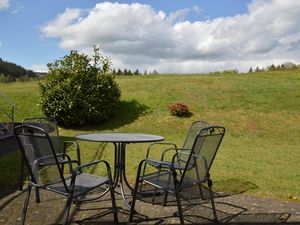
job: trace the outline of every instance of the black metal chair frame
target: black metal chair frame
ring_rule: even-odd
[[[188,152],[191,150],[192,146],[193,143],[188,143],[191,138],[193,142],[195,138],[201,129],[202,129],[209,126],[209,125],[206,121],[201,120],[195,121],[190,125],[188,133],[183,144],[181,148],[177,147],[177,145],[173,143],[167,142],[161,142],[150,144],[147,150],[146,157],[144,158],[150,158],[150,155],[151,151],[155,145],[170,146],[169,148],[165,149],[162,153],[160,161],[165,161],[164,159],[167,154],[171,151],[175,151],[176,152],[172,154],[178,154],[181,152]],[[180,163],[178,163],[177,168],[180,169],[184,169],[184,166],[180,166]],[[193,134],[193,132],[196,127],[196,131],[195,134]],[[182,161],[180,158],[178,160],[179,162]],[[191,146],[188,145],[190,144]]]
[[[220,126],[209,126],[200,130],[195,139],[192,149],[189,149],[189,152],[177,152],[174,154],[171,162],[166,162],[147,158],[141,161],[139,164],[137,172],[136,181],[133,193],[133,199],[131,205],[129,220],[131,222],[133,218],[133,214],[136,213],[135,209],[136,195],[141,192],[139,189],[139,185],[145,183],[155,187],[155,193],[158,188],[166,192],[175,195],[178,208],[178,214],[180,219],[180,223],[184,224],[183,214],[179,194],[182,190],[195,185],[199,186],[203,183],[207,183],[209,191],[214,219],[214,221],[218,221],[214,201],[214,195],[212,191],[212,182],[209,171],[213,162],[222,140],[225,133],[225,128]],[[205,138],[215,135],[220,135],[215,146],[214,145],[213,154],[208,162],[205,157],[201,156],[201,151],[204,146]],[[204,170],[205,176],[200,177],[199,173],[196,172],[196,179],[192,180],[190,184],[186,185],[185,180],[186,173],[194,168],[198,172],[199,166],[197,164],[198,160],[202,160],[204,163]],[[184,169],[179,169],[176,165],[181,154],[185,154],[189,157],[185,165]],[[157,171],[149,174],[145,174],[145,167],[148,165],[157,169]],[[169,176],[168,181],[164,183],[165,187],[159,181],[159,177],[163,176],[165,175]],[[173,183],[170,183],[172,179]]]
[[[157,145],[167,146],[171,146],[170,147],[164,150],[159,161],[165,163],[161,164],[157,164],[155,160],[148,160],[148,164],[149,164],[154,167],[159,168],[169,168],[171,164],[171,161],[165,161],[165,157],[171,152],[172,155],[176,154],[180,156],[183,155],[189,154],[191,150],[193,144],[196,137],[201,130],[202,129],[209,126],[209,125],[206,121],[200,120],[198,120],[193,122],[190,126],[186,137],[181,148],[177,147],[177,145],[173,143],[168,142],[164,142],[154,143],[150,145],[149,146],[147,150],[146,157],[144,158],[148,159],[152,159],[150,157],[151,150]],[[178,157],[177,161],[173,164],[178,173],[182,174],[182,172],[185,168],[186,162],[187,164],[186,160],[183,160],[182,157]],[[165,205],[166,205],[167,200],[168,192],[165,192],[164,206]],[[202,188],[200,184],[199,188],[202,199],[203,197]],[[154,202],[156,194],[156,192],[154,192],[152,202]],[[146,169],[146,165],[145,165],[143,170],[143,174],[145,173]]]
[[[36,126],[42,128],[48,133],[50,132],[45,129],[46,124],[51,125],[56,128],[55,129],[56,135],[58,139],[60,139],[58,129],[57,122],[56,120],[52,118],[42,117],[30,117],[28,118],[23,119],[22,124],[25,125],[31,125]],[[66,153],[68,148],[72,146],[75,148],[77,156],[77,165],[79,166],[81,165],[81,161],[80,150],[78,143],[74,141],[64,141],[62,146],[56,146],[54,150],[58,153]],[[23,189],[24,174],[25,162],[22,154],[21,157],[20,173],[19,182],[19,190]],[[36,202],[39,203],[40,201],[40,195],[37,187],[35,188]]]
[[[21,150],[24,161],[28,169],[30,175],[21,221],[21,225],[25,224],[25,221],[32,187],[39,188],[59,194],[67,197],[66,205],[63,214],[63,225],[67,224],[69,217],[70,208],[73,201],[76,201],[81,197],[85,195],[90,191],[100,186],[104,185],[108,186],[111,196],[114,218],[114,222],[118,225],[118,220],[117,211],[113,187],[110,165],[105,160],[98,160],[87,164],[81,165],[74,170],[72,164],[74,163],[78,164],[77,160],[73,160],[65,153],[56,153],[52,142],[47,132],[39,127],[31,125],[22,125],[15,127],[14,132]],[[34,137],[46,140],[51,150],[52,154],[44,157],[37,158],[34,162],[30,164],[30,161],[27,156],[25,145],[28,143],[23,143],[21,139],[25,137]],[[58,170],[59,176],[55,182],[51,181],[50,183],[40,184],[38,183],[39,178],[35,170],[40,166],[53,166]],[[84,168],[103,163],[106,168],[107,177],[102,177],[87,173],[82,172]],[[65,164],[69,166],[70,175],[66,176],[64,169]],[[86,180],[91,180],[91,177],[95,178],[95,182],[91,184]],[[58,160],[62,157],[65,160]]]

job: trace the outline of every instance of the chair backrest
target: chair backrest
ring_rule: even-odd
[[[52,141],[49,135],[45,130],[40,127],[26,124],[24,124],[19,126],[15,127],[14,132],[21,150],[24,159],[31,177],[31,181],[36,184],[40,186],[53,182],[63,182],[65,187],[65,191],[67,191],[67,187],[63,175],[63,169],[59,166],[58,162],[62,160],[64,156],[60,153],[55,152],[54,146]]]
[[[188,159],[180,181],[180,185],[182,188],[194,185],[202,182],[208,178],[210,169],[225,133],[225,128],[220,126],[209,126],[202,129],[198,134],[194,140],[192,150],[189,154],[184,153]]]
[[[188,133],[182,147],[184,149],[192,149],[193,146],[196,138],[199,133],[203,128],[208,127],[209,124],[207,122],[199,120],[200,121],[194,121],[191,125],[189,129]],[[189,155],[187,154],[180,154],[178,158],[178,164],[182,167],[184,167],[186,164],[189,158]],[[188,150],[184,150],[185,153],[190,153],[190,151]]]
[[[23,125],[31,125],[36,126],[41,128],[46,132],[47,132],[54,146],[55,152],[58,153],[63,153],[63,150],[61,142],[59,135],[57,122],[56,120],[52,118],[40,117],[33,117],[29,118],[25,118],[22,122]]]

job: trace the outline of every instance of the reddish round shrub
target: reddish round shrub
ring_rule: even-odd
[[[168,107],[171,115],[180,116],[187,114],[189,112],[188,108],[186,104],[182,102],[177,102],[175,103],[174,103],[169,106]]]

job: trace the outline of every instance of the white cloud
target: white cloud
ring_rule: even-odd
[[[41,64],[35,64],[30,67],[32,68],[28,68],[31,70],[35,72],[47,72],[48,70],[48,69],[47,65]]]
[[[162,11],[156,11],[150,6],[137,3],[131,4],[123,4],[106,2],[98,4],[91,10],[67,9],[43,27],[41,31],[47,37],[55,37],[60,38],[60,47],[66,49],[83,49],[90,48],[94,44],[99,44],[104,53],[112,58],[115,66],[124,68],[155,69],[161,72],[206,72],[210,71],[236,68],[242,71],[247,70],[252,66],[260,65],[260,66],[289,61],[300,62],[300,1],[288,0],[254,0],[248,7],[247,13],[230,17],[222,17],[211,20],[197,21],[192,22],[184,19],[189,12],[196,11],[200,14],[202,10],[198,7],[191,9],[185,9],[174,12],[168,15]]]
[[[7,9],[10,5],[10,0],[0,0],[0,11]]]

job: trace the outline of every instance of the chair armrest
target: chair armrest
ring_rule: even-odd
[[[50,156],[41,157],[37,159],[32,163],[35,165],[49,165],[56,164],[55,160],[54,159],[54,155],[49,155]],[[59,164],[63,164],[68,163],[76,160],[71,160],[71,159],[67,154],[63,153],[54,154],[57,156],[55,157],[59,157],[60,156],[65,160],[61,161],[57,158],[58,162]],[[47,159],[51,159],[55,161],[51,162],[41,162],[40,164],[40,161],[45,160]],[[64,159],[67,158],[67,160]]]
[[[167,168],[171,169],[174,168],[172,163],[171,162],[167,162],[151,159],[147,159],[146,158],[145,163],[156,168]]]
[[[147,150],[147,153],[145,158],[149,158],[150,153],[150,149],[151,150],[153,146],[157,145],[172,146],[172,150],[174,148],[176,149],[177,148],[176,144],[167,142],[158,142],[154,143],[150,145],[149,146]]]
[[[145,173],[146,167],[146,165],[149,165],[155,167],[157,169],[161,169],[161,168],[170,170],[174,172],[176,172],[173,166],[170,162],[163,162],[158,160],[150,159],[144,159],[142,160],[141,160],[138,166],[136,180],[136,186],[138,182],[141,182]],[[159,166],[154,166],[156,165],[161,165]]]
[[[209,169],[210,169],[206,158],[202,156],[200,156],[196,154],[193,154],[190,156],[194,158],[193,163],[194,164],[189,165],[189,167],[193,167],[196,166],[202,170],[204,170],[207,176],[208,172],[209,174]],[[174,155],[172,159],[172,165],[177,161],[176,158],[178,158],[179,155],[182,154],[189,156],[190,154],[191,153],[183,152],[179,152],[179,153]]]
[[[76,151],[77,157],[78,166],[81,165],[81,161],[80,148],[77,142],[75,141],[64,141],[64,147],[63,152],[66,153],[67,148],[73,145],[74,146]]]
[[[164,150],[161,157],[161,161],[164,161],[164,158],[166,154],[170,151],[175,151],[174,155],[175,154],[176,154],[180,151],[190,150],[192,149],[183,148],[179,148],[175,147],[177,148],[171,148]]]
[[[85,168],[93,166],[97,164],[103,163],[105,165],[107,173],[108,179],[109,177],[110,182],[112,182],[112,179],[111,170],[110,166],[108,162],[104,160],[98,160],[84,164],[81,165],[77,167],[74,171],[75,174],[81,173],[83,168]]]
[[[104,163],[106,167],[107,170],[110,170],[110,166],[108,162],[104,160],[98,160],[84,164],[81,165],[76,168],[75,170],[79,171],[84,168],[93,166],[100,163]]]
[[[193,149],[190,148],[177,148],[177,150],[182,151],[188,151]],[[189,153],[188,152],[188,154],[189,154]]]
[[[159,160],[148,158],[145,159],[146,164],[145,163],[144,172],[145,172],[146,165],[150,165],[153,167],[157,168],[161,168],[178,169],[183,169],[176,166],[175,167],[176,160],[177,162],[176,157],[177,159],[179,155],[184,154],[188,155],[191,153],[186,151],[190,151],[192,149],[182,148],[170,148],[165,150],[164,150],[162,154],[161,160]],[[172,155],[172,159],[169,161],[165,161],[164,159],[165,155],[170,151],[175,151],[175,154]]]
[[[181,155],[185,155],[189,156],[190,154],[190,152],[183,152],[186,150],[192,150],[190,149],[183,149],[183,148],[179,150],[182,150],[173,155],[172,159],[171,163],[172,162],[173,165],[177,160],[177,158]]]

